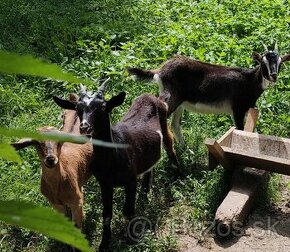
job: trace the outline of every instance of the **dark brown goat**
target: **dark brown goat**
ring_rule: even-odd
[[[126,149],[116,149],[94,146],[93,174],[96,176],[101,188],[103,208],[103,231],[102,240],[99,249],[101,251],[107,251],[111,240],[111,229],[113,190],[114,187],[121,186],[125,186],[125,194],[124,215],[130,220],[135,214],[135,204],[137,180],[138,175],[144,174],[143,183],[143,190],[147,193],[149,189],[149,182],[151,175],[151,169],[161,157],[161,149],[162,141],[172,163],[179,168],[176,156],[173,147],[173,140],[167,125],[167,104],[154,96],[149,94],[145,94],[137,98],[133,103],[128,112],[120,122],[111,127],[110,119],[109,115],[113,108],[121,105],[125,98],[125,91],[107,101],[104,98],[104,84],[99,89],[97,93],[93,95],[82,90],[78,103],[69,101],[54,97],[55,102],[60,106],[66,109],[78,110],[77,111],[81,121],[80,129],[83,134],[91,135],[95,139],[121,144],[128,144],[131,146]]]
[[[67,215],[66,208],[70,208],[73,221],[76,223],[77,227],[82,228],[83,214],[83,196],[82,187],[87,181],[91,177],[92,173],[90,166],[93,150],[92,145],[90,144],[59,143],[50,141],[41,142],[30,139],[22,139],[19,142],[12,144],[16,149],[21,149],[31,145],[35,146],[40,159],[42,168],[41,181],[41,192],[48,200],[53,207],[60,212]],[[57,128],[48,126],[38,129],[39,132],[61,132],[77,134],[79,135],[79,119],[75,111],[67,110],[63,114],[64,118],[63,131],[59,131]],[[75,102],[77,101],[77,97],[70,95],[70,100]]]
[[[152,70],[145,70],[137,68],[128,68],[129,73],[135,75],[142,80],[154,80],[159,84],[160,96],[165,98],[168,103],[168,116],[173,112],[172,127],[176,137],[179,141],[183,142],[183,138],[180,127],[181,119],[184,108],[191,111],[206,113],[228,113],[233,115],[234,121],[237,128],[242,130],[244,118],[246,113],[250,108],[255,106],[257,100],[270,82],[276,82],[280,68],[281,63],[290,60],[290,54],[280,57],[278,52],[278,48],[276,43],[274,51],[270,51],[265,47],[266,51],[262,56],[255,52],[253,53],[253,57],[259,64],[256,68],[252,69],[247,68],[229,67],[205,63],[197,60],[193,60],[183,56],[178,56],[165,62],[160,69]]]

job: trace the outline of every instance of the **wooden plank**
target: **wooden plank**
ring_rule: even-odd
[[[224,155],[226,155],[229,160],[237,165],[242,165],[256,168],[264,170],[278,173],[286,175],[290,175],[290,159],[286,159],[282,158],[269,156],[261,154],[249,153],[245,153],[238,151],[232,149],[227,147],[223,147],[224,153],[225,151]],[[229,168],[234,168],[234,166],[233,166]]]
[[[240,229],[248,215],[251,210],[255,200],[263,189],[262,183],[263,185],[268,177],[268,172],[263,171],[250,168],[251,167],[246,167],[235,171],[233,178],[233,185],[231,189],[217,210],[215,215],[216,231],[217,235],[221,237],[226,237],[232,235],[236,231],[235,228]]]
[[[256,126],[257,121],[258,119],[259,113],[258,109],[254,108],[250,108],[247,114],[246,122],[244,127],[244,131],[249,132],[253,132]]]
[[[232,163],[225,155],[225,153],[224,151],[217,141],[212,139],[207,139],[206,138],[205,143],[209,151],[213,156],[213,157],[221,163],[224,168],[230,169],[233,164]]]
[[[234,131],[235,127],[231,127],[219,140],[216,141],[220,144],[218,145],[230,146],[231,144],[232,132]],[[220,163],[220,159],[215,157],[215,155],[210,152],[212,151],[209,151],[208,154],[208,161],[209,159],[208,166],[209,170],[214,170]],[[205,143],[205,145],[207,141],[206,139]]]
[[[239,136],[248,137],[246,138],[256,139],[260,141],[278,142],[282,142],[286,144],[286,145],[290,145],[290,139],[288,138],[284,138],[276,136],[260,134],[251,132],[247,132],[240,130],[235,129],[232,134],[233,134],[233,137]]]
[[[210,170],[214,170],[220,163],[210,151],[208,151],[208,161],[209,159],[208,164],[208,169]]]
[[[234,127],[231,127],[221,138],[216,141],[222,146],[226,146],[229,147],[231,146],[232,136],[233,131],[237,128]]]

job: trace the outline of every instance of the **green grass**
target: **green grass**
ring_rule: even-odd
[[[61,65],[67,70],[81,77],[88,77],[97,83],[88,87],[95,90],[99,80],[107,76],[111,77],[108,96],[114,95],[123,90],[127,92],[125,104],[114,110],[112,118],[116,123],[128,109],[133,100],[144,92],[157,94],[158,90],[156,86],[136,81],[126,73],[125,68],[129,66],[140,66],[148,69],[157,67],[165,60],[176,54],[181,54],[208,62],[233,66],[249,67],[254,65],[250,57],[253,50],[263,52],[262,43],[273,45],[278,41],[281,54],[290,53],[289,14],[288,2],[263,0],[256,2],[245,0],[204,1],[174,0],[147,1],[111,0],[71,1],[8,0],[0,2],[0,48],[21,53],[29,53]],[[225,195],[229,174],[220,168],[214,171],[207,171],[207,150],[203,143],[206,137],[219,138],[233,123],[228,115],[204,115],[185,112],[182,122],[183,131],[187,145],[185,149],[176,148],[184,173],[183,178],[174,182],[168,169],[166,154],[154,171],[154,179],[148,205],[139,199],[137,203],[137,213],[149,219],[153,227],[138,244],[128,246],[124,240],[125,224],[122,215],[123,189],[115,189],[113,229],[114,236],[113,245],[116,251],[178,251],[178,233],[202,229],[213,218],[215,210]],[[52,95],[66,96],[68,92],[78,92],[78,86],[46,79],[9,76],[0,76],[0,126],[17,127],[32,130],[44,125],[60,126],[60,110],[51,100]],[[49,205],[39,191],[40,177],[40,165],[34,149],[20,151],[24,163],[21,165],[0,161],[1,171],[0,175],[1,199],[18,199],[34,202],[41,205]],[[285,64],[282,68],[277,85],[265,92],[258,101],[260,117],[257,127],[258,132],[289,138],[290,126],[289,110],[290,106],[290,64]],[[0,251],[44,251],[50,249],[58,252],[64,249],[45,237],[22,229],[0,224]],[[101,235],[101,208],[99,187],[93,179],[85,186],[86,203],[85,207],[86,215],[85,232],[93,247],[97,248]],[[278,188],[279,180],[275,176],[269,187],[269,196],[259,203],[260,207],[279,198]]]

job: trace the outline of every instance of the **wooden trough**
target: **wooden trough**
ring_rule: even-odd
[[[211,140],[210,139],[206,140],[206,144],[209,150],[216,159],[227,168],[234,168],[238,166],[247,166],[287,175],[290,175],[290,139],[276,137],[263,135],[256,133],[247,132],[231,128],[219,141]]]
[[[219,236],[227,236],[232,234],[234,229],[241,227],[248,215],[253,205],[255,199],[263,187],[268,177],[269,172],[276,172],[281,174],[290,175],[290,139],[263,135],[256,133],[252,133],[255,127],[259,112],[255,109],[250,109],[246,120],[245,131],[236,130],[234,126],[226,132],[219,140],[206,139],[205,143],[209,150],[209,168],[213,169],[220,163],[224,168],[233,169],[232,185],[231,189],[217,210],[215,215],[216,231]]]

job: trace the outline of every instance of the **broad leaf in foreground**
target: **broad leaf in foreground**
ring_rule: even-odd
[[[88,242],[84,237],[84,236],[79,229],[75,228],[72,222],[68,220],[62,215],[56,212],[51,209],[31,204],[18,201],[0,201],[0,220],[10,224],[20,226],[28,229],[34,231],[39,232],[49,237],[70,245],[83,251],[91,251]]]
[[[95,145],[111,148],[125,148],[130,147],[126,144],[119,144],[108,142],[103,141],[95,139],[90,139],[84,136],[78,136],[70,134],[65,133],[45,132],[34,132],[21,129],[16,129],[0,127],[0,135],[11,137],[30,138],[41,141],[49,140],[53,141],[64,142],[81,143],[80,144],[89,142]]]
[[[12,146],[8,144],[2,143],[0,143],[0,158],[6,159],[7,160],[16,162],[21,163],[21,160],[18,154]]]
[[[39,59],[37,59],[30,55],[21,55],[14,53],[4,51],[0,51],[0,73],[13,74],[19,74],[26,75],[43,77],[75,83],[79,83],[92,84],[92,81],[86,79],[82,79],[75,77],[72,73],[64,72],[61,67],[55,64],[45,62]]]

